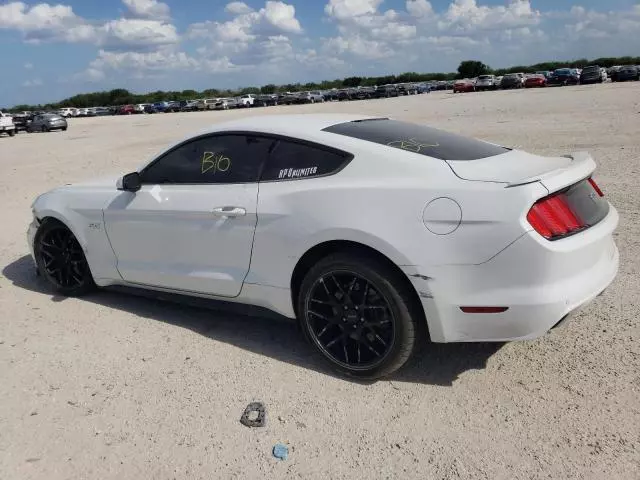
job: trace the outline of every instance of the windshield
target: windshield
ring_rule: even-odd
[[[555,73],[558,74],[563,75],[567,75],[571,73],[571,70],[567,68],[562,68],[564,69],[559,69],[555,70]]]
[[[595,66],[588,66],[583,69],[583,72],[599,72],[600,68],[601,67]]]
[[[494,77],[490,75],[482,75],[478,77],[478,79],[483,80],[491,79]]]
[[[509,149],[497,145],[443,131],[430,127],[418,124],[387,119],[383,118],[342,123],[325,128],[324,131],[354,138],[442,160],[474,160],[498,155],[508,152]]]

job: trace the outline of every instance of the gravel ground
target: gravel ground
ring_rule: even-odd
[[[454,95],[443,92],[393,99],[221,112],[73,119],[67,132],[0,138],[0,202],[3,208],[0,235],[0,479],[51,479],[342,478],[534,479],[541,478],[640,479],[640,357],[638,317],[640,298],[640,83]],[[244,316],[227,308],[209,310],[110,291],[75,300],[53,296],[33,271],[24,237],[34,196],[58,185],[100,175],[130,171],[170,142],[210,124],[235,116],[298,112],[359,112],[413,120],[542,154],[563,154],[578,150],[590,150],[600,165],[595,177],[622,217],[616,236],[621,255],[620,273],[612,286],[567,325],[535,341],[509,344],[429,345],[416,360],[388,380],[365,384],[334,377],[307,347],[292,324],[262,316]],[[266,402],[267,428],[249,430],[238,422],[244,407],[253,400]],[[281,462],[271,457],[272,446],[279,441],[290,446],[290,459]]]

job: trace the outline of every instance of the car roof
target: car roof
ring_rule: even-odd
[[[313,136],[328,127],[336,124],[358,120],[363,120],[377,118],[381,118],[365,115],[343,114],[287,114],[277,115],[269,114],[228,121],[213,125],[208,129],[199,134],[213,133],[221,131],[248,131],[275,134],[303,138]]]
[[[361,140],[323,131],[326,127],[351,121],[384,118],[364,115],[339,114],[267,114],[218,123],[196,132],[175,142],[163,149],[160,155],[185,142],[203,135],[226,132],[251,132],[284,136],[328,145],[336,148],[349,149],[353,147],[366,145],[369,150],[380,148],[380,146]]]

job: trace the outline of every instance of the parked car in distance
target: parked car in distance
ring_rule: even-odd
[[[399,95],[406,95],[417,94],[417,88],[414,84],[408,83],[402,83],[396,85],[398,92]]]
[[[10,114],[6,114],[0,111],[0,133],[5,133],[11,137],[15,136],[16,128],[14,123],[13,118]]]
[[[459,79],[454,82],[453,89],[453,94],[457,93],[474,92],[475,90],[475,85],[471,79]]]
[[[612,81],[620,82],[629,81],[636,81],[640,79],[640,75],[639,70],[636,66],[629,65],[621,67],[616,73],[615,80],[612,76]]]
[[[375,94],[375,98],[387,98],[400,96],[398,90],[396,86],[391,84],[381,85],[376,87]]]
[[[525,80],[525,88],[531,88],[546,87],[547,83],[547,80],[545,76],[541,74],[534,74],[528,76]]]
[[[60,108],[57,113],[61,116],[66,118],[75,116],[75,109],[71,108]]]
[[[514,74],[508,74],[504,75],[502,79],[500,84],[500,88],[505,89],[518,89],[524,87],[520,78],[517,74],[513,73]]]
[[[136,111],[134,105],[123,105],[118,109],[117,114],[120,115],[131,115],[136,113]]]
[[[218,100],[218,102],[216,102],[214,106],[214,110],[227,110],[233,108],[235,108],[239,106],[239,101],[235,98],[223,98]]]
[[[26,131],[30,133],[38,131],[43,132],[48,132],[54,130],[61,130],[66,131],[68,127],[66,119],[58,114],[48,113],[36,115],[28,125]]]
[[[176,113],[181,111],[181,106],[179,101],[170,101],[165,103],[167,103],[165,110],[164,109],[165,113]]]
[[[603,72],[601,68],[597,65],[591,65],[593,66],[588,66],[583,69],[580,75],[580,84],[600,83],[604,82],[606,77],[603,76]]]
[[[153,104],[145,104],[143,109],[142,113],[149,114],[153,114],[158,113],[158,111],[154,106]]]
[[[356,94],[356,90],[352,88],[344,88],[338,90],[338,101],[345,101],[354,100],[356,97],[355,92]]]
[[[21,131],[26,131],[28,125],[32,119],[32,114],[27,114],[19,113],[12,116],[13,123],[15,127],[15,132],[17,133]]]
[[[169,110],[171,107],[170,103],[165,101],[161,101],[159,102],[155,102],[152,104],[156,111],[159,112],[163,113]]]
[[[183,100],[179,102],[179,110],[183,112],[196,111],[198,102],[195,100]]]
[[[338,99],[338,89],[334,88],[332,89],[327,90],[320,92],[324,95],[325,101],[337,101]]]
[[[252,94],[244,94],[239,97],[238,102],[238,107],[244,107],[246,108],[253,107],[255,103],[256,95]]]
[[[107,107],[96,107],[95,106],[94,111],[95,116],[104,116],[111,115],[111,112],[109,108]]]
[[[298,97],[296,93],[290,92],[285,92],[287,93],[279,94],[277,102],[280,104],[283,105],[291,105],[297,103]]]
[[[359,87],[353,91],[352,94],[352,98],[359,100],[375,98],[375,88],[373,87]]]
[[[548,86],[558,86],[575,85],[579,84],[579,77],[575,69],[565,68],[556,69],[550,77],[547,82]]]
[[[254,102],[254,106],[266,107],[267,106],[274,106],[278,104],[278,94],[262,94],[257,96]]]
[[[475,90],[478,91],[494,90],[499,86],[496,82],[496,77],[493,75],[480,75],[477,79],[475,83]]]
[[[208,98],[204,99],[198,100],[197,105],[197,109],[201,111],[208,110],[213,110],[216,104],[220,99],[221,98]]]

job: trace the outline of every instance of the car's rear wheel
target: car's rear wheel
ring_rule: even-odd
[[[43,125],[41,128],[41,132],[44,133],[48,131],[47,127]]]
[[[34,254],[37,266],[40,273],[54,289],[57,292],[66,296],[78,296],[86,293],[96,288],[89,266],[81,246],[71,231],[63,224],[57,220],[47,219],[40,226],[34,240]]]
[[[304,278],[298,298],[298,312],[302,329],[307,339],[335,370],[344,375],[366,379],[374,379],[388,375],[402,366],[410,356],[414,348],[417,328],[415,307],[410,290],[410,285],[392,268],[373,257],[338,253],[325,258],[311,268]]]

